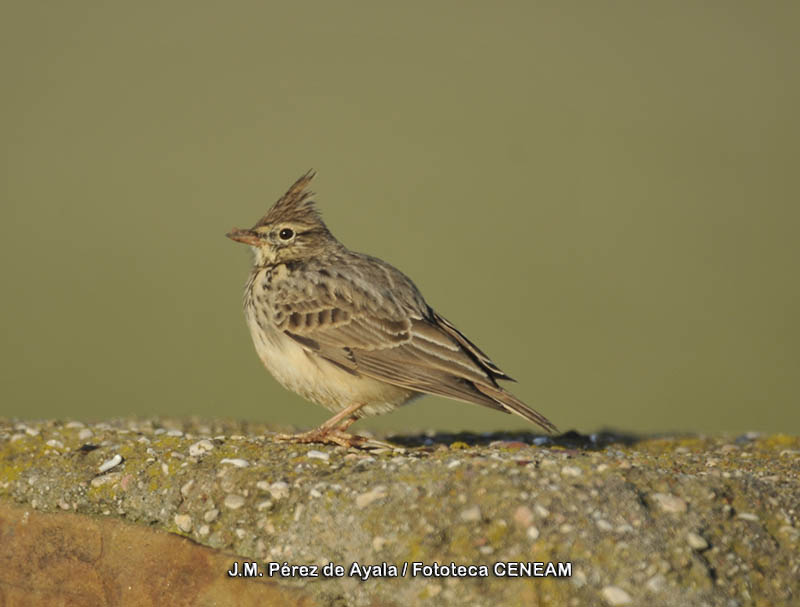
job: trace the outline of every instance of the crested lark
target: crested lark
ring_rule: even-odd
[[[279,435],[279,440],[298,442],[325,442],[348,446],[366,444],[367,440],[344,432],[360,416],[385,413],[426,393],[482,405],[504,412],[515,413],[549,431],[557,430],[551,422],[498,385],[497,380],[512,380],[475,345],[427,304],[413,282],[397,269],[379,259],[350,251],[331,234],[317,211],[307,186],[315,174],[311,171],[299,179],[251,229],[234,229],[226,236],[252,247],[255,261],[244,292],[244,311],[256,350],[266,368],[286,388],[336,413],[315,430],[298,435]]]

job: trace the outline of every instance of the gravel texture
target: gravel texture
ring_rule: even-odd
[[[295,575],[282,577],[279,570],[269,579],[302,589],[318,605],[555,605],[772,606],[800,604],[800,437],[770,436],[637,438],[606,434],[588,437],[571,433],[552,439],[526,434],[381,436],[405,448],[364,451],[315,445],[275,444],[265,426],[235,422],[161,419],[157,420],[118,420],[95,424],[56,421],[26,422],[0,420],[0,498],[40,511],[107,516],[180,534],[204,546],[241,556],[241,561],[256,561],[267,578],[270,562]],[[572,564],[570,576],[514,577],[516,563]],[[324,565],[342,566],[344,573],[323,577]],[[458,573],[472,565],[473,578]],[[316,565],[318,577],[306,575]]]

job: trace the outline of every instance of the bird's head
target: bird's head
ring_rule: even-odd
[[[338,244],[322,220],[312,199],[313,193],[306,188],[315,175],[314,171],[309,171],[294,183],[290,188],[251,229],[234,228],[226,235],[231,239],[251,246],[255,255],[254,265],[262,266],[309,259],[319,254],[327,248]]]

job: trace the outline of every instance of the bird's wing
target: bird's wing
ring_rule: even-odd
[[[311,351],[356,375],[360,374],[409,389],[482,405],[506,412],[513,412],[550,430],[556,429],[547,419],[498,386],[496,379],[510,379],[479,349],[452,325],[429,308],[424,311],[417,306],[404,305],[389,297],[356,298],[346,291],[329,290],[310,298],[308,292],[283,289],[273,316],[279,329]]]

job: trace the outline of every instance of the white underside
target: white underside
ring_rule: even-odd
[[[245,314],[256,350],[264,365],[282,386],[334,412],[338,412],[354,403],[365,403],[356,415],[376,415],[388,412],[420,395],[416,392],[361,375],[354,375],[320,357],[283,333],[276,330],[262,330],[249,309]]]

